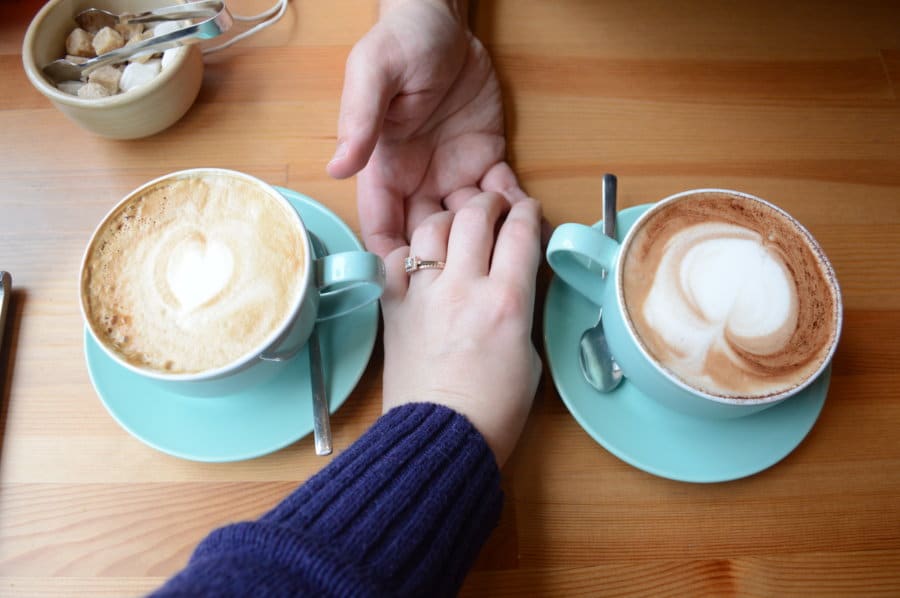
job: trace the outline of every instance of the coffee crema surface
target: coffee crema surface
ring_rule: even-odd
[[[225,366],[252,352],[287,321],[302,290],[305,247],[299,224],[283,205],[249,181],[222,173],[161,180],[125,202],[103,223],[87,253],[83,270],[82,291],[86,315],[98,338],[128,362],[140,368],[175,374],[204,372]]]
[[[806,232],[782,212],[751,198],[717,192],[705,192],[672,201],[652,214],[637,231],[626,250],[621,274],[626,312],[643,346],[658,363],[688,385],[715,396],[736,399],[760,399],[794,389],[816,373],[831,353],[840,322],[838,289],[829,266]]]

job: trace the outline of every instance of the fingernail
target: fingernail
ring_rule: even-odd
[[[329,163],[332,163],[340,160],[346,157],[348,150],[346,142],[340,141],[337,146],[334,154],[332,158]]]

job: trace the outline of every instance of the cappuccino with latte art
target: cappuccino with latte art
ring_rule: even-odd
[[[619,274],[626,315],[639,343],[659,365],[690,387],[710,395],[732,399],[763,399],[790,391],[810,380],[830,357],[840,326],[840,297],[831,267],[808,232],[783,211],[761,200],[736,193],[717,191],[703,191],[664,202],[639,222],[625,246]]]
[[[221,170],[208,170],[165,178],[143,188],[119,205],[101,224],[85,256],[82,274],[82,302],[85,316],[94,333],[106,348],[136,368],[168,374],[190,374],[223,368],[269,343],[293,316],[305,286],[306,243],[301,221],[295,212],[251,178]]]
[[[617,369],[643,395],[684,414],[715,419],[743,418],[802,393],[823,376],[836,349],[842,321],[842,305],[838,283],[831,265],[812,235],[792,216],[764,200],[740,192],[723,189],[698,189],[675,194],[651,205],[636,206],[617,214],[617,227],[624,235],[612,239],[599,227],[567,222],[556,227],[548,243],[547,260],[558,277],[600,311],[609,369]]]

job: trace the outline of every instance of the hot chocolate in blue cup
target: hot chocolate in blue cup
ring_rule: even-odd
[[[88,331],[115,363],[174,392],[194,396],[221,396],[241,391],[271,379],[286,367],[299,367],[291,361],[307,341],[317,321],[339,317],[380,299],[384,284],[384,264],[377,255],[363,251],[349,251],[313,258],[310,234],[297,211],[276,189],[250,175],[226,169],[200,168],[167,174],[132,191],[107,214],[95,231],[85,252],[81,272],[81,308]]]
[[[745,416],[773,406],[799,393],[817,378],[830,363],[837,346],[842,320],[842,305],[839,287],[831,264],[809,231],[783,210],[756,196],[724,189],[697,189],[673,195],[655,204],[642,214],[621,241],[610,239],[600,229],[576,223],[560,224],[548,243],[547,259],[557,276],[602,310],[603,324],[611,354],[631,384],[646,395],[682,413],[713,418],[729,418]]]

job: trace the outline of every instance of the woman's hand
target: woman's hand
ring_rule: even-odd
[[[511,204],[501,195],[489,192],[476,195],[455,214],[445,211],[429,216],[412,234],[411,246],[395,249],[386,258],[387,287],[382,300],[385,324],[384,411],[409,402],[430,402],[445,405],[466,416],[486,439],[501,467],[510,455],[525,423],[540,377],[541,363],[531,339],[537,270],[540,260],[540,204],[526,197]],[[444,269],[424,269],[406,274],[403,261],[408,256],[447,262]]]
[[[357,194],[362,235],[367,248],[382,256],[407,243],[413,230],[430,215],[445,209],[455,210],[480,191],[497,191],[513,201],[525,196],[505,159],[506,148],[500,88],[486,50],[467,28],[465,0],[403,0],[383,3],[381,20],[355,45],[347,61],[338,128],[338,148],[327,170],[333,177],[344,178],[359,172]]]

